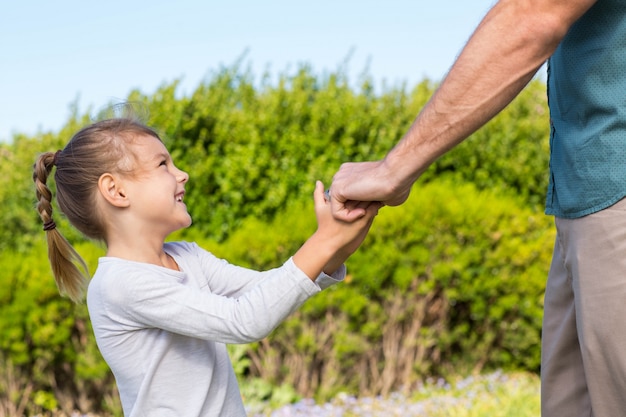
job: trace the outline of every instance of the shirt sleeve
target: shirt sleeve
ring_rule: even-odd
[[[131,271],[108,274],[106,286],[100,285],[101,296],[110,316],[130,329],[157,328],[187,336],[224,343],[247,343],[262,339],[313,295],[342,278],[343,269],[330,276],[318,277],[319,284],[311,281],[293,262],[291,258],[284,265],[269,271],[261,272],[251,271],[221,261],[210,277],[211,289],[203,290],[175,279],[170,275],[157,273],[152,269],[135,268]],[[231,279],[237,284],[228,291],[226,282]],[[236,274],[244,274],[245,278],[241,278]],[[213,287],[222,292],[214,292]]]
[[[209,286],[214,293],[232,297],[237,297],[244,293],[251,287],[255,286],[263,279],[275,273],[276,269],[264,271],[257,271],[231,264],[225,260],[216,257],[211,253],[205,250],[194,243],[194,249],[198,255]],[[320,289],[323,290],[344,280],[346,275],[346,268],[343,264],[339,269],[329,276],[323,272],[316,278],[315,282]]]

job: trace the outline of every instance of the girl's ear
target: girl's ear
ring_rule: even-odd
[[[98,188],[101,195],[107,202],[115,207],[128,207],[130,203],[123,188],[123,183],[121,179],[109,173],[105,173],[100,176],[98,183]]]

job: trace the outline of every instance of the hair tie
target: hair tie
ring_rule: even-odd
[[[57,164],[58,157],[61,152],[62,152],[61,150],[57,150],[54,155],[53,160],[52,162],[55,167]]]
[[[48,231],[52,230],[56,228],[56,224],[55,223],[52,219],[44,223],[43,228],[44,231]]]

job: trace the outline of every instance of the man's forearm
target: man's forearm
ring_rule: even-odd
[[[554,51],[572,23],[593,4],[595,0],[565,1],[531,1],[508,0],[500,2],[487,14],[470,39],[441,85],[416,119],[406,135],[387,156],[385,161],[394,171],[394,176],[402,183],[413,183],[434,160],[466,138],[483,125],[510,103],[529,82],[541,66]]]

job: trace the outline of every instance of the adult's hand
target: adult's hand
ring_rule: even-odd
[[[334,176],[330,190],[331,204],[333,216],[340,220],[351,222],[363,216],[365,212],[361,203],[374,201],[381,202],[385,205],[395,206],[403,203],[408,197],[412,183],[399,184],[394,177],[392,169],[388,165],[385,160],[354,163],[352,162],[342,164],[339,170]]]

